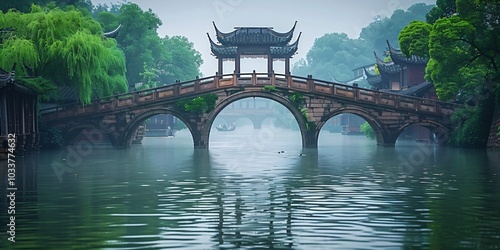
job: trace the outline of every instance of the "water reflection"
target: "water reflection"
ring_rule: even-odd
[[[77,247],[84,249],[215,249],[226,248],[353,249],[430,248],[437,249],[474,248],[485,249],[499,247],[500,235],[500,171],[499,153],[476,150],[463,150],[400,142],[396,148],[379,148],[374,142],[358,136],[344,136],[332,133],[320,134],[320,149],[302,149],[298,131],[274,131],[263,136],[262,131],[249,130],[233,135],[212,133],[210,150],[193,149],[190,135],[178,133],[175,138],[147,138],[142,145],[135,145],[129,150],[117,150],[104,146],[94,148],[91,155],[85,158],[59,181],[53,169],[54,162],[65,162],[66,153],[58,151],[27,156],[18,163],[19,206],[16,214],[17,236],[14,246],[2,238],[0,249],[69,249]],[[7,225],[6,199],[1,199],[2,212],[0,216],[2,225]],[[6,169],[2,168],[2,197],[6,196]]]

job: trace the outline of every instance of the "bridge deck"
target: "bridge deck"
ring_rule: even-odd
[[[343,84],[296,76],[279,74],[257,73],[243,73],[236,75],[232,74],[220,76],[214,76],[168,85],[96,99],[89,104],[83,105],[77,103],[49,108],[41,110],[44,120],[48,121],[106,114],[161,102],[175,102],[182,98],[191,98],[220,90],[230,91],[234,89],[258,89],[263,90],[263,86],[275,86],[277,90],[300,92],[306,95],[314,95],[329,98],[348,103],[355,103],[362,106],[376,107],[385,110],[399,110],[414,113],[423,113],[427,115],[444,116],[450,115],[454,111],[455,104],[429,99],[415,97],[361,88]]]

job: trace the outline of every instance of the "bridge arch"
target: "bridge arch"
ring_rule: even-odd
[[[305,147],[312,143],[310,138],[307,136],[306,122],[305,118],[300,111],[292,102],[285,97],[276,93],[272,92],[266,92],[259,90],[258,91],[252,90],[244,91],[233,94],[216,104],[215,108],[209,114],[206,119],[205,123],[202,128],[201,137],[202,143],[208,147],[210,132],[211,127],[215,119],[222,110],[230,104],[236,101],[246,98],[255,97],[259,97],[272,100],[278,102],[289,110],[295,118],[299,126],[301,134],[302,142],[302,146]]]
[[[180,113],[170,109],[164,108],[158,108],[156,109],[149,110],[136,116],[130,120],[121,135],[119,139],[118,145],[121,147],[129,147],[132,142],[134,134],[138,127],[147,119],[153,116],[161,114],[170,114],[174,116],[180,120],[186,125],[190,132],[194,141],[194,131],[193,126],[185,116]]]
[[[397,138],[403,133],[405,129],[409,128],[410,126],[417,125],[427,128],[436,136],[436,142],[441,145],[443,145],[447,143],[449,139],[451,134],[451,130],[447,127],[442,124],[441,123],[430,120],[423,120],[421,121],[408,123],[400,127],[398,131],[395,134],[395,138]]]
[[[85,129],[90,130],[87,136],[89,140],[93,142],[102,140],[104,137],[105,133],[100,128],[99,124],[98,124],[94,122],[87,122],[83,123],[80,123],[74,126],[71,126],[64,130],[62,134],[63,134],[63,145],[69,145],[73,144],[76,138],[82,131],[87,130]],[[95,135],[100,135],[100,138],[96,138],[92,137]],[[94,133],[96,129],[100,133]]]
[[[318,141],[320,132],[322,127],[326,124],[329,119],[335,116],[342,114],[353,114],[359,116],[369,123],[369,125],[373,128],[377,142],[377,145],[382,145],[382,146],[394,143],[389,136],[389,134],[383,128],[381,121],[375,116],[366,111],[361,108],[355,107],[348,107],[344,108],[341,108],[334,111],[325,116],[324,119],[317,124],[317,128],[315,134],[316,141]]]

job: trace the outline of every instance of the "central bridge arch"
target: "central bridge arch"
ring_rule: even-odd
[[[259,97],[275,101],[282,105],[289,110],[296,120],[298,124],[301,133],[302,143],[304,147],[310,142],[310,138],[308,137],[307,132],[306,120],[299,109],[286,97],[273,92],[264,92],[260,90],[247,90],[249,91],[244,91],[233,94],[220,102],[216,104],[215,108],[210,112],[208,116],[201,132],[202,137],[201,138],[202,142],[208,147],[210,132],[211,127],[217,116],[222,110],[233,102],[247,98],[255,97]]]

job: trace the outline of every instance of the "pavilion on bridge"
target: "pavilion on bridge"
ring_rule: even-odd
[[[207,33],[210,43],[212,53],[218,60],[218,75],[223,75],[223,61],[235,61],[235,66],[234,73],[240,74],[240,60],[242,57],[257,58],[267,58],[268,72],[270,75],[273,71],[273,60],[285,60],[285,74],[290,75],[290,58],[297,52],[300,33],[295,42],[290,44],[297,21],[294,25],[288,32],[282,33],[274,31],[272,27],[235,27],[234,31],[228,33],[224,33],[219,30],[213,22],[218,43],[214,42]]]

